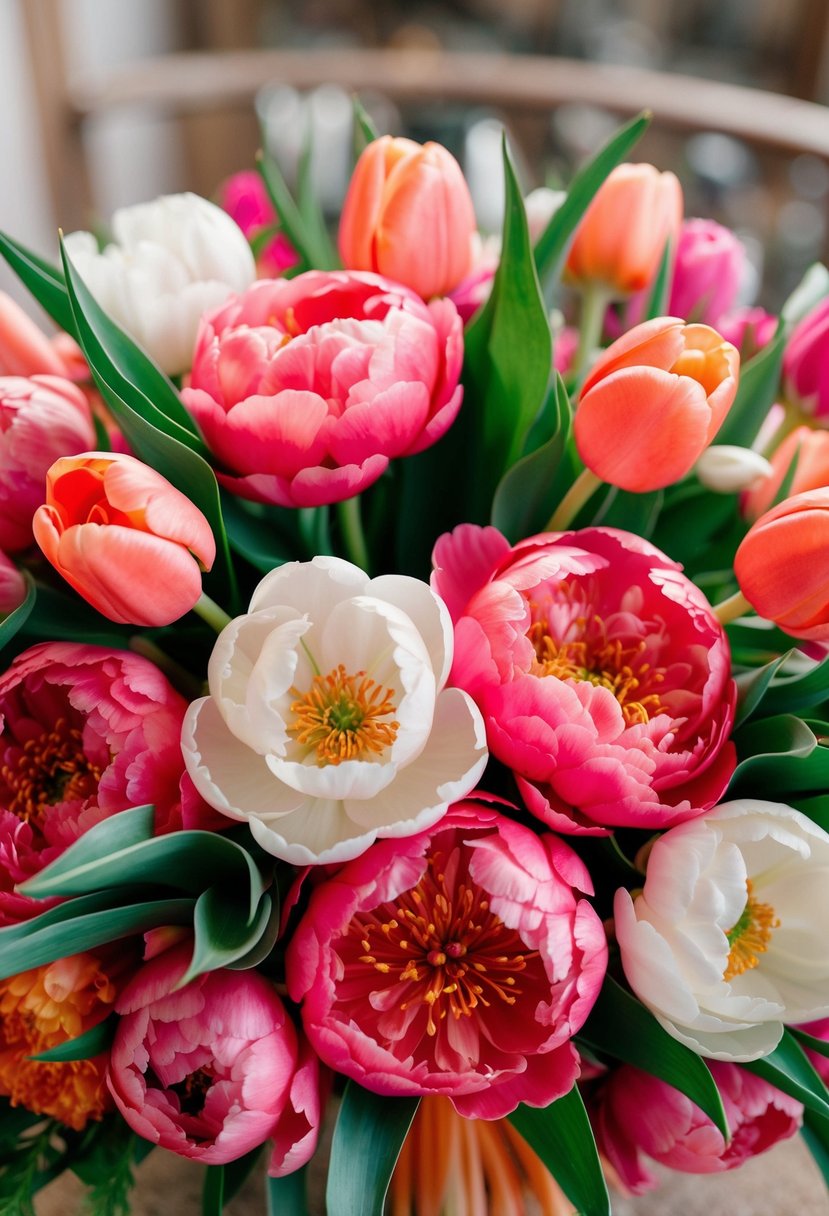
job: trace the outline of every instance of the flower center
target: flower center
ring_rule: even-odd
[[[0,779],[6,787],[6,807],[21,819],[31,822],[34,827],[41,827],[47,808],[63,801],[82,800],[93,795],[97,790],[102,770],[84,754],[82,734],[79,729],[70,727],[66,719],[61,718],[56,721],[52,729],[26,741],[21,748],[7,754],[7,760],[0,770]]]
[[[209,1068],[203,1067],[189,1074],[180,1082],[169,1086],[170,1090],[177,1094],[182,1112],[191,1116],[195,1117],[201,1114],[206,1101],[208,1092],[214,1080],[214,1072]]]
[[[450,855],[435,853],[429,856],[427,870],[417,886],[402,894],[394,904],[386,903],[370,913],[356,914],[349,930],[359,935],[363,953],[358,960],[390,978],[389,982],[404,985],[399,1009],[403,1012],[414,1003],[425,1005],[427,1012],[426,1032],[434,1037],[439,1023],[450,1014],[456,1019],[471,1017],[479,1006],[487,1008],[496,1000],[511,1006],[522,993],[515,980],[530,960],[538,957],[538,951],[527,951],[520,937],[492,912],[485,892],[458,874],[459,859],[456,850]],[[447,872],[457,875],[454,883],[447,879]]]
[[[316,750],[318,763],[336,765],[342,762],[380,754],[394,742],[400,724],[395,720],[387,721],[396,713],[392,689],[381,687],[362,670],[351,676],[341,664],[326,675],[315,676],[308,692],[302,695],[295,687],[291,690],[297,697],[290,706],[295,720],[288,730],[300,744]]]
[[[780,926],[780,921],[771,905],[759,901],[753,897],[753,886],[751,880],[746,879],[747,900],[743,911],[735,924],[726,934],[730,947],[727,965],[723,975],[724,980],[728,981],[759,965],[758,955],[765,953],[772,935],[772,931]]]

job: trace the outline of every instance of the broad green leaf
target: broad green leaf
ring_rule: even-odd
[[[107,1018],[80,1035],[29,1058],[39,1061],[63,1062],[89,1059],[110,1050],[113,1041],[117,1019],[114,1016]]]
[[[774,717],[751,721],[734,735],[740,760],[728,788],[729,797],[745,796],[766,797],[777,795],[786,798],[800,794],[821,793],[829,786],[829,749],[820,746],[806,722],[792,715],[781,715]]]
[[[593,526],[612,527],[622,529],[647,539],[651,537],[657,524],[664,500],[664,491],[660,490],[643,493],[634,493],[621,490],[617,487],[610,487],[592,521]]]
[[[265,1184],[268,1216],[308,1216],[308,1210],[306,1194],[306,1183],[307,1167],[304,1167],[284,1177],[266,1177]]]
[[[349,1079],[346,1085],[333,1136],[327,1186],[326,1209],[328,1216],[382,1216],[386,1195],[393,1170],[419,1104],[419,1098],[390,1097],[373,1094]]]
[[[570,1092],[545,1109],[521,1105],[507,1118],[536,1153],[582,1216],[611,1216],[610,1201],[591,1126],[578,1088],[574,1085]]]
[[[269,914],[254,945],[246,952],[226,964],[231,970],[246,970],[257,966],[265,960],[273,949],[279,936],[281,909],[281,900],[278,886],[275,882],[268,892],[267,897],[270,909]]]
[[[768,691],[763,699],[763,712],[770,714],[794,712],[799,713],[819,705],[829,700],[829,658],[793,676],[780,675],[774,678]]]
[[[135,845],[152,840],[154,836],[154,806],[144,805],[122,811],[97,823],[52,862],[31,879],[32,887],[26,890],[25,894],[37,898],[53,894],[72,895],[86,892],[65,890],[55,891],[50,890],[50,881],[70,874],[79,866],[88,866],[102,862],[107,863],[116,851],[129,849]],[[39,891],[38,881],[46,876],[46,892]]]
[[[784,661],[785,656],[780,656],[751,671],[738,674],[735,679],[738,689],[738,704],[735,722],[736,727],[747,721],[761,705],[774,676],[780,666]]]
[[[777,396],[786,337],[782,326],[778,326],[777,333],[770,343],[760,351],[741,368],[738,390],[730,410],[716,437],[716,443],[750,447]]]
[[[225,1205],[224,1189],[225,1173],[225,1166],[221,1164],[206,1166],[202,1194],[202,1216],[221,1216]]]
[[[804,1104],[807,1109],[823,1117],[829,1117],[829,1093],[823,1081],[796,1040],[788,1030],[784,1030],[783,1036],[777,1048],[763,1059],[744,1063],[743,1067]]]
[[[651,113],[643,112],[618,130],[590,161],[573,177],[565,200],[553,216],[535,245],[535,259],[540,279],[544,282],[557,276],[563,264],[570,240],[599,188],[613,169],[623,161],[644,133],[651,120]]]
[[[263,1146],[259,1146],[241,1157],[225,1164],[224,1187],[224,1203],[228,1204],[239,1191],[246,1181],[262,1156]]]
[[[36,586],[36,599],[31,613],[22,626],[21,633],[28,637],[35,636],[50,640],[75,640],[124,649],[135,632],[134,626],[122,626],[108,620],[73,593],[38,582]]]
[[[60,328],[73,335],[77,332],[62,273],[36,254],[4,233],[0,232],[0,252],[8,264],[39,303]]]
[[[260,514],[256,510],[261,504],[248,504],[228,493],[222,493],[222,509],[228,540],[232,549],[243,557],[260,572],[266,573],[289,560],[295,560],[300,556],[298,538],[291,539],[275,522],[274,515],[290,515],[275,507],[270,508],[262,506]],[[297,522],[293,518],[289,521],[285,520],[285,527],[295,527]]]
[[[787,1028],[789,1033],[799,1043],[802,1048],[812,1050],[824,1057],[829,1057],[829,1041],[815,1037],[803,1030],[798,1026],[791,1026]]]
[[[807,1108],[804,1112],[804,1121],[801,1133],[806,1144],[828,1187],[829,1187],[829,1118],[824,1117]]]
[[[176,987],[183,987],[201,974],[236,963],[256,947],[271,921],[272,903],[269,894],[263,894],[253,917],[247,921],[247,908],[220,888],[210,887],[198,897],[194,910],[194,944],[190,964]]]
[[[8,645],[30,617],[36,602],[37,593],[34,581],[27,571],[23,571],[23,576],[26,588],[26,595],[22,603],[0,621],[0,649]]]
[[[786,799],[788,804],[800,811],[829,834],[829,795],[824,794],[810,797],[800,797],[795,794],[787,794]]]
[[[280,226],[301,258],[303,264],[297,269],[302,270],[314,267],[313,250],[313,240],[308,231],[304,218],[293,197],[279,166],[273,158],[266,153],[261,153],[257,158],[257,165],[277,214]]]
[[[655,319],[667,315],[673,269],[674,253],[672,242],[668,240],[665,245],[656,277],[652,285],[645,311],[642,321]]]
[[[297,205],[300,214],[303,218],[313,267],[318,270],[329,270],[337,268],[341,265],[331,240],[319,202],[313,180],[313,156],[312,133],[310,124],[306,131],[298,167],[297,188]]]
[[[358,156],[368,144],[378,139],[380,135],[373,121],[356,95],[353,99],[354,125],[354,135],[355,151]]]
[[[661,1079],[687,1096],[713,1121],[727,1138],[729,1133],[721,1098],[710,1072],[698,1055],[668,1034],[646,1008],[611,977],[607,976],[589,1018],[578,1036],[591,1050],[635,1066]]]

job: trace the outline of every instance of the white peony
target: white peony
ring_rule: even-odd
[[[713,812],[669,830],[656,841],[649,855],[644,889],[633,900],[626,890],[617,890],[614,907],[616,931],[624,970],[631,987],[669,1033],[701,1055],[721,1060],[748,1061],[767,1055],[779,1044],[784,1024],[805,1022],[829,1015],[829,948],[825,931],[829,920],[829,835],[805,816],[788,806],[756,800],[737,800],[718,806]]]
[[[101,252],[91,232],[72,232],[65,240],[68,255],[99,304],[169,374],[180,374],[191,368],[198,324],[202,314],[221,305],[231,293],[242,293],[255,279],[255,262],[246,238],[234,221],[216,205],[192,193],[167,196],[116,211],[112,221],[114,241]]]
[[[448,610],[427,584],[407,576],[391,575],[370,579],[359,567],[331,556],[287,564],[267,574],[255,591],[248,614],[232,621],[219,636],[208,666],[210,696],[191,704],[183,726],[182,745],[187,769],[204,800],[228,817],[248,822],[255,838],[265,850],[295,864],[341,862],[361,854],[378,836],[409,836],[433,825],[453,803],[471,791],[486,765],[485,731],[479,711],[464,691],[444,687],[452,664],[453,632]]]

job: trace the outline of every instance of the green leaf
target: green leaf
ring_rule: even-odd
[[[354,132],[355,151],[358,156],[369,143],[373,142],[380,137],[376,126],[357,96],[353,96]]]
[[[29,618],[35,605],[37,595],[35,583],[28,571],[22,571],[26,589],[26,595],[22,603],[0,621],[0,649],[9,644]]]
[[[267,191],[276,210],[280,226],[299,255],[303,263],[298,269],[307,269],[314,266],[313,251],[313,238],[308,231],[304,218],[293,197],[279,166],[273,158],[265,152],[257,156],[257,166],[265,184]]]
[[[50,640],[74,640],[114,647],[126,648],[130,638],[135,632],[134,626],[122,626],[108,620],[76,595],[39,582],[36,586],[36,599],[31,613],[22,625],[21,633],[28,637],[32,635]]]
[[[521,1105],[507,1118],[537,1154],[582,1216],[610,1216],[611,1210],[607,1188],[589,1120],[578,1088],[574,1085],[569,1093],[544,1109]]]
[[[349,1080],[346,1085],[333,1136],[327,1186],[326,1209],[328,1216],[382,1216],[386,1194],[394,1167],[418,1106],[419,1098],[391,1098],[374,1094]]]
[[[829,1041],[815,1037],[803,1030],[798,1026],[791,1026],[787,1028],[789,1033],[794,1037],[803,1048],[807,1048],[814,1051],[824,1057],[829,1057]]]
[[[825,1118],[806,1108],[804,1112],[804,1120],[801,1134],[824,1179],[829,1187],[829,1118]]]
[[[338,268],[341,264],[331,240],[313,183],[313,153],[311,125],[306,130],[298,167],[297,190],[297,202],[299,213],[303,218],[309,246],[312,268],[319,270],[328,270]]]
[[[265,1177],[268,1216],[308,1216],[308,1210],[306,1194],[306,1183],[307,1167],[304,1167],[284,1177]]]
[[[225,1165],[207,1165],[205,1174],[202,1195],[202,1216],[221,1216],[225,1205],[224,1192],[224,1185]]]
[[[751,721],[734,735],[740,760],[728,788],[729,797],[745,796],[768,797],[779,795],[787,799],[798,794],[821,793],[829,786],[829,749],[819,746],[814,734],[805,721],[791,715],[781,715]]]
[[[646,539],[651,537],[657,524],[664,500],[664,490],[659,490],[642,493],[627,492],[615,487],[610,487],[592,521],[593,526],[620,528]]]
[[[275,882],[267,894],[270,909],[269,914],[256,941],[250,949],[226,964],[230,970],[246,970],[257,966],[265,960],[274,948],[279,934],[281,915],[281,905],[280,890]]]
[[[277,524],[275,520],[291,514],[279,508],[261,507],[261,514],[252,510],[261,504],[248,504],[225,491],[222,495],[222,509],[229,543],[232,548],[262,573],[267,573],[287,561],[298,558],[298,539],[291,540]],[[285,521],[285,527],[295,526],[295,520]]]
[[[64,1062],[89,1059],[109,1051],[113,1041],[117,1020],[114,1016],[105,1019],[82,1034],[29,1058],[38,1061]]]
[[[130,1216],[129,1196],[134,1184],[133,1167],[137,1162],[139,1146],[153,1147],[135,1135],[117,1114],[97,1125],[93,1139],[77,1158],[72,1159],[69,1163],[73,1173],[91,1189],[86,1198],[85,1213],[89,1216]]]
[[[817,306],[829,293],[829,271],[822,263],[814,263],[807,269],[800,282],[785,302],[781,311],[781,317],[788,331]]]
[[[225,1164],[224,1185],[224,1200],[225,1204],[229,1203],[240,1190],[261,1158],[263,1146],[258,1146],[243,1156]]]
[[[674,252],[672,243],[669,238],[665,245],[656,277],[652,285],[644,315],[642,318],[643,322],[667,315],[673,267]]]
[[[786,335],[781,325],[773,340],[742,366],[736,397],[726,418],[716,437],[716,443],[750,447],[777,396]]]
[[[194,910],[194,944],[190,964],[176,987],[182,987],[204,973],[228,966],[249,954],[257,945],[271,921],[272,903],[269,894],[262,894],[252,920],[246,920],[246,908],[237,900],[228,896],[227,892],[215,887],[204,890],[197,900]]]
[[[79,865],[92,865],[99,862],[108,862],[113,853],[153,839],[154,833],[154,806],[144,805],[119,812],[117,816],[110,816],[96,824],[51,863],[30,880],[34,887],[24,893],[35,898],[43,896],[38,889],[38,880],[46,875],[56,878],[69,874]],[[53,893],[71,895],[85,892],[68,890]],[[48,877],[46,894],[53,894],[49,889]]]
[[[728,1139],[729,1131],[720,1095],[710,1072],[698,1055],[668,1034],[646,1008],[611,977],[607,976],[589,1018],[578,1036],[590,1049],[635,1066],[664,1081],[690,1098],[715,1124]]]
[[[735,728],[749,719],[760,706],[775,674],[780,666],[784,662],[785,656],[779,656],[762,666],[751,671],[738,674],[735,678],[738,690],[738,704],[735,722]]]
[[[623,161],[644,133],[651,120],[650,112],[643,112],[618,130],[600,150],[574,177],[564,201],[553,216],[535,245],[535,259],[540,279],[544,281],[557,277],[562,267],[570,240],[597,191],[612,170]]]
[[[764,713],[799,713],[819,705],[829,700],[829,659],[824,660],[792,676],[782,675],[774,679],[763,701]]]
[[[788,804],[800,811],[829,834],[829,795],[819,795],[811,797],[801,797],[791,794],[787,796]]]
[[[742,1064],[743,1067],[804,1104],[807,1109],[823,1117],[829,1117],[829,1094],[823,1081],[796,1040],[788,1030],[784,1030],[780,1044],[774,1051],[762,1059]]]
[[[39,303],[60,328],[74,335],[76,331],[73,316],[62,273],[30,250],[4,233],[0,232],[0,252],[8,264]]]

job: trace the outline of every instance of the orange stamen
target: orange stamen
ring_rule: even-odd
[[[288,729],[300,744],[316,750],[318,764],[338,765],[344,761],[379,755],[394,742],[400,724],[396,721],[382,721],[395,713],[392,688],[383,689],[362,670],[351,676],[341,664],[326,675],[314,677],[311,688],[303,694],[292,688],[296,698],[290,708],[296,719]]]

